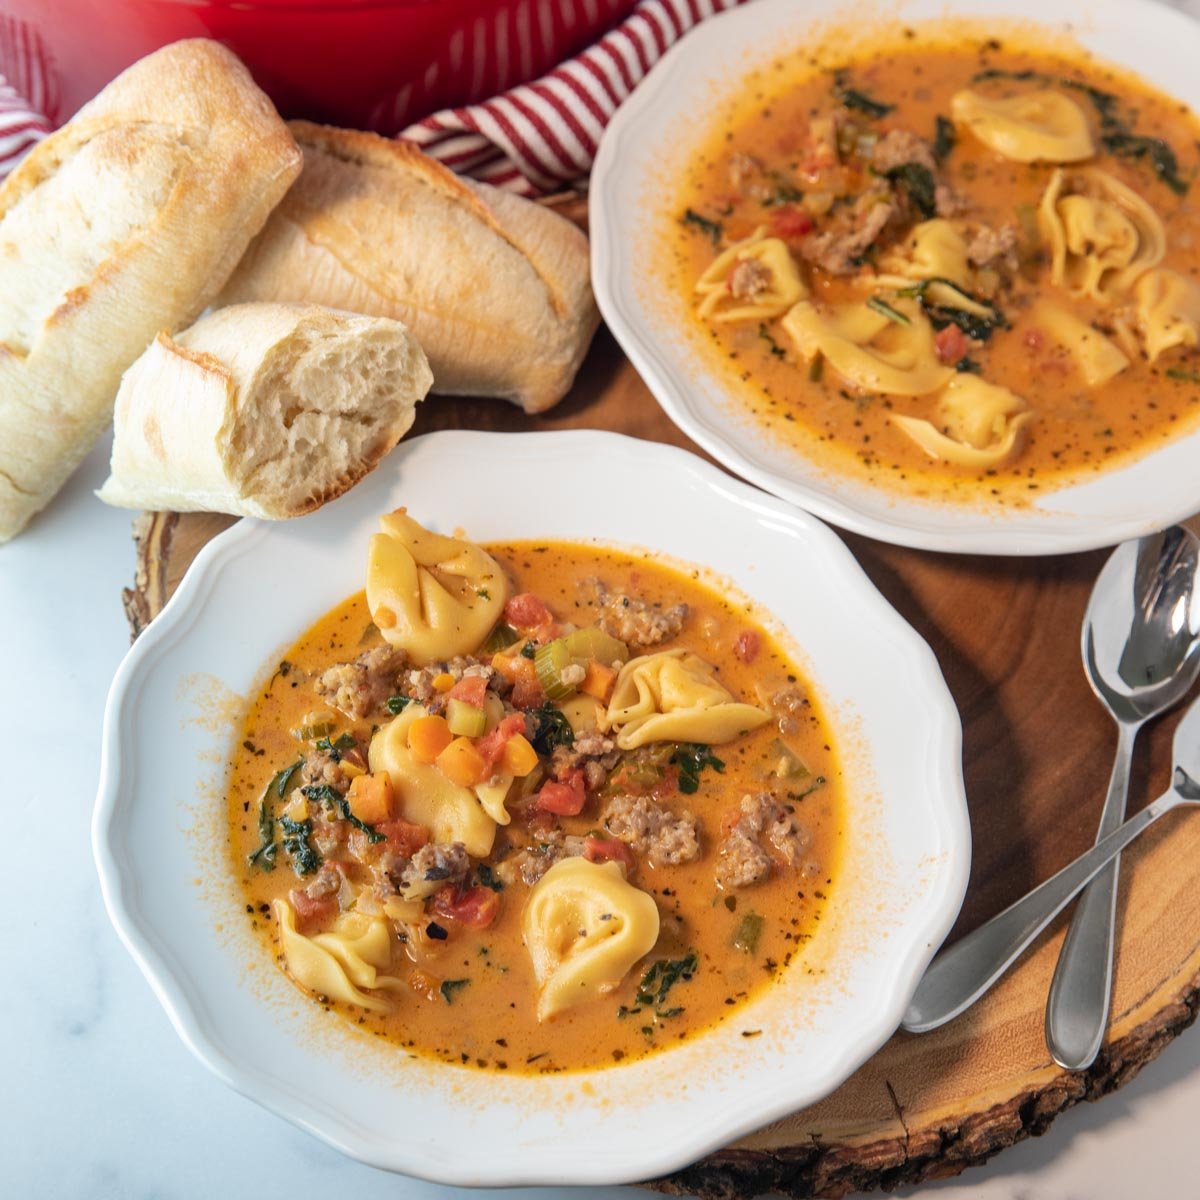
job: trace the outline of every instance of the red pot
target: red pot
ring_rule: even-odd
[[[441,107],[471,103],[540,75],[597,38],[632,9],[636,0],[0,0],[0,71],[17,91],[41,106],[55,123],[62,123],[124,68],[157,48],[181,38],[204,36],[223,41],[243,59],[285,117],[302,117],[389,134]]]

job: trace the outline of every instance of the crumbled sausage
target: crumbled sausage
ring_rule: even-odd
[[[496,873],[502,881],[511,884],[518,880],[531,887],[538,882],[553,865],[565,858],[582,856],[586,848],[586,838],[573,835],[564,835],[560,829],[552,829],[540,841],[521,850],[500,864],[496,869]]]
[[[580,587],[591,593],[593,601],[599,610],[598,625],[607,634],[637,648],[651,647],[679,634],[688,613],[688,605],[679,604],[667,609],[623,593],[611,593],[600,579],[594,577],[581,580]]]
[[[853,274],[859,267],[863,255],[875,242],[899,211],[896,205],[883,193],[871,192],[865,195],[856,207],[850,230],[841,234],[831,230],[810,235],[800,244],[800,253],[806,259],[827,272],[837,275]]]
[[[461,843],[456,842],[451,844],[427,843],[403,867],[396,882],[402,895],[408,898],[419,898],[430,895],[447,884],[459,883],[466,877],[471,868],[469,856]]]
[[[796,867],[809,840],[808,835],[789,809],[768,792],[743,796],[740,805],[740,814],[719,845],[716,878],[718,885],[725,889],[746,887],[766,879],[773,870],[773,859],[763,842],[767,842],[781,861],[789,866]]]
[[[872,154],[872,165],[881,175],[909,163],[915,163],[935,173],[937,169],[937,163],[931,144],[923,138],[909,131],[897,129],[889,132],[875,144]]]
[[[316,679],[314,686],[317,693],[330,704],[354,720],[362,720],[381,710],[388,698],[395,693],[397,675],[403,663],[403,655],[390,646],[380,646],[364,652],[352,663],[339,664],[329,668]]]
[[[976,232],[968,244],[967,257],[971,264],[978,268],[994,266],[1015,272],[1018,265],[1017,257],[1018,233],[1014,226],[1006,225],[996,229],[982,225]]]
[[[596,731],[588,731],[577,736],[572,745],[555,747],[551,754],[550,771],[553,778],[560,780],[577,768],[583,768],[587,788],[593,792],[602,787],[609,773],[616,765],[620,758],[620,753],[611,739]]]
[[[695,861],[700,855],[699,833],[696,818],[687,811],[677,815],[646,796],[618,795],[610,800],[602,815],[602,823],[607,830],[655,865],[663,866]]]
[[[469,656],[459,656],[443,663],[435,663],[421,669],[411,669],[403,674],[399,682],[400,693],[423,706],[432,713],[438,714],[446,707],[446,693],[438,691],[432,681],[440,675],[450,675],[456,683],[465,677],[484,676],[490,689],[500,691],[499,684],[502,678],[487,661]]]
[[[314,748],[305,755],[300,773],[303,784],[307,786],[327,786],[340,793],[344,794],[350,786],[350,776],[341,765],[340,756],[327,751]]]
[[[745,258],[738,261],[732,269],[728,278],[729,289],[732,296],[738,300],[752,299],[770,287],[773,279],[771,272],[763,263],[753,258]]]

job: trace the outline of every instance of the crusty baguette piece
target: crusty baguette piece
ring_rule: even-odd
[[[590,284],[587,238],[573,224],[544,207],[484,185],[460,179],[408,143],[297,121],[289,125],[304,154],[304,170],[234,273],[217,304],[269,300],[313,303],[402,320],[425,349],[434,373],[436,393],[505,397],[532,413],[550,408],[568,391],[599,320]]]
[[[161,330],[185,326],[211,301],[301,167],[302,157],[285,125],[237,58],[217,42],[190,39],[168,46],[130,67],[63,127],[35,148],[0,188],[0,543],[12,537],[55,494],[109,423],[120,376]]]
[[[210,511],[277,519],[301,515],[342,494],[376,466],[413,424],[416,403],[427,394],[433,378],[422,349],[399,322],[332,311],[315,306],[248,304],[216,310],[176,337],[162,333],[124,375],[116,401],[111,476],[97,495],[107,503],[123,507],[181,511]]]

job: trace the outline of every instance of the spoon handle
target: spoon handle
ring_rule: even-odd
[[[1120,861],[1115,856],[1082,891],[1059,956],[1047,1003],[1045,1023],[1046,1045],[1055,1061],[1068,1070],[1081,1070],[1091,1065],[1100,1049],[1107,1023],[1111,992],[1116,904]],[[1118,745],[1097,836],[1097,842],[1116,830],[1124,817],[1134,745],[1140,725],[1119,723]]]
[[[984,995],[1075,895],[1114,857],[1159,817],[1187,800],[1172,789],[1133,817],[1079,858],[1002,912],[937,956],[922,978],[901,1024],[909,1032],[927,1032],[951,1020]]]

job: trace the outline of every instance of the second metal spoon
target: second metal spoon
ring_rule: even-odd
[[[1141,725],[1182,701],[1200,673],[1200,541],[1186,529],[1178,526],[1119,546],[1108,559],[1094,586],[1083,625],[1082,653],[1089,684],[1118,724],[1117,749],[1096,841],[1112,833],[1124,819],[1134,744]],[[1114,858],[1081,893],[1057,964],[1047,1004],[1045,1030],[1047,1047],[1056,1061],[1069,1070],[1089,1067],[1103,1042],[1110,1002],[1119,860]]]

